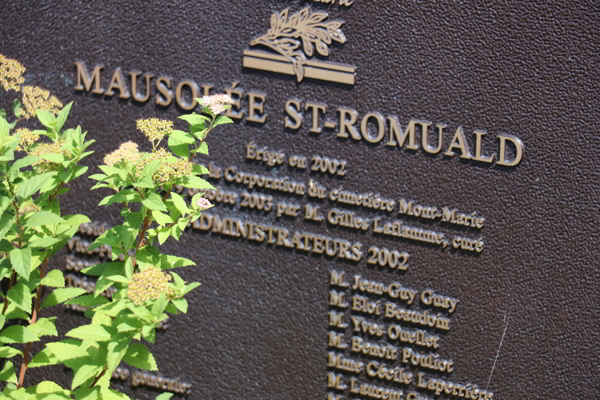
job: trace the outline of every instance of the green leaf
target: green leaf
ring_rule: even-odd
[[[6,311],[4,315],[6,319],[20,319],[28,321],[30,317],[29,316],[29,315],[22,310],[18,308],[15,304],[11,303],[8,306]]]
[[[186,121],[191,125],[195,125],[202,124],[206,121],[210,121],[210,118],[207,117],[203,115],[195,114],[197,113],[193,113],[191,114],[183,115],[178,117],[178,118]]]
[[[144,216],[139,212],[131,212],[127,214],[125,218],[125,222],[129,224],[129,226],[137,230],[141,228],[142,223],[144,219]]]
[[[125,189],[113,195],[105,197],[98,205],[100,206],[105,205],[110,205],[117,202],[125,202],[127,203],[132,202],[139,202],[141,198],[140,197],[139,193],[129,189]]]
[[[123,361],[134,367],[145,370],[154,371],[158,370],[155,360],[153,356],[143,344],[134,343],[129,346],[124,357],[123,356]]]
[[[53,114],[47,111],[39,109],[37,109],[36,112],[37,117],[41,124],[48,128],[51,128],[52,122],[53,124],[56,120],[56,119]]]
[[[0,109],[0,118],[5,120],[6,118],[6,111],[4,109]]]
[[[0,241],[0,252],[9,252],[13,249],[13,245],[8,240],[2,239]]]
[[[67,336],[75,338],[82,340],[90,340],[98,342],[106,341],[110,341],[113,334],[115,333],[113,329],[102,325],[83,325],[70,331],[65,335]]]
[[[160,255],[161,269],[168,269],[182,267],[190,266],[194,266],[197,264],[193,261],[185,258],[171,255]]]
[[[180,185],[181,185],[188,188],[205,189],[216,189],[210,183],[203,179],[196,176],[189,176],[182,179],[181,180]]]
[[[178,194],[174,192],[171,192],[171,197],[175,206],[180,212],[182,214],[186,214],[190,212],[190,211],[184,199]]]
[[[208,155],[209,153],[208,146],[206,142],[202,142],[199,146],[198,145],[197,152],[203,154]]]
[[[74,215],[69,215],[65,217],[65,221],[67,225],[72,226],[78,226],[84,223],[90,223],[91,221],[87,216],[80,214],[72,214]]]
[[[54,365],[60,363],[60,361],[47,347],[45,349],[37,353],[30,362],[28,366],[31,368],[41,367],[43,366]]]
[[[163,226],[167,224],[171,224],[173,222],[169,215],[162,213],[159,211],[152,211],[152,215],[157,223],[161,226]]]
[[[233,123],[233,120],[225,115],[222,115],[218,116],[212,126],[213,128],[219,125]]]
[[[127,284],[129,283],[129,279],[123,276],[119,275],[115,275],[113,276],[109,276],[104,278],[110,281],[115,282]]]
[[[39,341],[39,338],[33,333],[26,328],[20,325],[13,325],[6,328],[0,332],[0,342],[7,343],[25,343]]]
[[[125,270],[124,266],[124,262],[111,262],[107,263],[97,264],[87,268],[83,269],[82,272],[88,275],[97,276],[101,276],[124,275]]]
[[[15,216],[8,212],[3,212],[0,216],[0,239],[2,239],[9,230],[10,230],[13,225],[15,220]]]
[[[89,379],[93,377],[98,375],[103,370],[102,366],[90,365],[86,364],[77,369],[74,374],[72,384],[72,391],[84,383]]]
[[[36,321],[36,323],[29,325],[28,329],[33,333],[39,337],[44,336],[58,336],[58,333],[56,329],[55,324],[56,316],[51,318],[42,318]]]
[[[61,223],[66,221],[58,215],[51,212],[45,211],[38,211],[26,220],[25,225],[27,227],[31,227]]]
[[[169,302],[166,298],[164,293],[162,293],[158,299],[154,301],[154,302],[151,309],[152,316],[153,315],[157,318],[159,318],[164,311],[167,306]]]
[[[13,115],[17,118],[20,118],[21,116],[21,103],[19,99],[15,98],[13,101],[12,108]]]
[[[61,110],[58,117],[57,116],[57,121],[56,128],[59,133],[63,126],[66,121],[73,102],[70,102]]]
[[[40,156],[43,159],[53,163],[59,164],[64,162],[65,160],[65,156],[61,154],[53,153],[48,153]]]
[[[151,162],[147,165],[144,168],[141,175],[141,178],[148,177],[152,177],[156,172],[162,163],[164,161],[159,159],[160,160],[155,160]]]
[[[47,237],[49,238],[44,238],[35,240],[30,243],[29,247],[34,248],[32,249],[37,249],[50,247],[57,243],[61,241],[61,239],[59,238]]]
[[[21,167],[22,168],[29,166],[40,160],[40,158],[33,156],[27,156],[15,161],[9,170],[8,175],[10,175],[14,172],[18,171]]]
[[[158,194],[154,193],[151,193],[146,199],[142,200],[142,204],[148,208],[148,209],[156,211],[167,211],[167,209],[161,198]]]
[[[183,313],[187,313],[188,307],[188,303],[186,299],[184,298],[179,298],[177,299],[173,299],[172,302],[178,310],[182,312]]]
[[[83,348],[75,341],[69,339],[64,341],[51,343],[47,343],[46,346],[55,357],[61,362],[71,359],[78,358],[83,358],[88,356],[88,354],[84,348]]]
[[[174,137],[176,138],[182,143],[192,144],[196,142],[196,140],[192,135],[187,132],[182,131],[178,130],[172,130],[170,134],[170,137]]]
[[[4,346],[0,347],[0,358],[10,358],[16,355],[23,355],[23,352],[19,350],[13,348],[9,346]]]
[[[0,371],[0,381],[9,382],[16,384],[17,384],[17,379],[12,362],[10,361],[9,361],[4,364],[4,368]]]
[[[163,228],[161,228],[158,233],[159,244],[164,244],[164,243],[169,237],[171,233],[171,228],[167,227]]]
[[[32,253],[30,248],[26,248],[22,249],[16,248],[9,253],[12,266],[16,273],[24,279],[29,281],[29,276],[31,271],[32,265]]]
[[[65,283],[64,278],[62,271],[55,269],[48,272],[46,276],[42,279],[40,283],[45,286],[53,287],[58,288],[64,288]]]
[[[32,311],[32,295],[29,288],[21,283],[16,285],[7,292],[7,297],[11,302],[24,311],[30,315]]]
[[[189,145],[185,142],[181,141],[178,137],[174,136],[169,136],[168,141],[168,145],[172,152],[178,156],[185,158],[189,158]]]
[[[70,304],[83,306],[88,307],[93,307],[111,302],[106,297],[102,296],[94,297],[93,293],[72,299],[64,303],[69,306]]]
[[[24,183],[20,185],[17,195],[23,199],[28,199],[38,191],[49,181],[59,173],[57,172],[49,172],[40,175],[36,175]]]
[[[56,289],[47,297],[43,303],[41,308],[53,306],[61,303],[72,298],[79,296],[87,292],[85,289],[79,288],[59,288],[61,289]]]
[[[188,293],[192,290],[202,285],[198,282],[193,282],[184,287],[183,293],[184,295]]]
[[[157,396],[155,400],[168,400],[175,394],[166,392],[158,396]]]

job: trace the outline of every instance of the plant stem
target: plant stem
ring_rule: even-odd
[[[90,388],[94,387],[97,383],[104,375],[106,373],[107,369],[104,369],[94,380],[91,385]]]
[[[32,350],[33,342],[28,342],[25,348],[19,376],[19,382],[17,388],[23,387],[26,373],[28,368],[29,356]],[[43,293],[44,286],[40,284],[37,289],[36,294],[35,308],[34,308],[30,322],[30,326],[31,325],[35,324],[40,311],[41,302],[41,298]],[[42,266],[40,270],[40,279],[43,279],[46,273],[46,269],[48,265],[48,257],[46,256],[43,261]]]

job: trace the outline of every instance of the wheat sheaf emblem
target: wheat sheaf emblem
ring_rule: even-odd
[[[271,60],[278,61],[286,61],[291,63],[291,71],[299,82],[309,75],[306,70],[310,68],[314,70],[323,69],[330,73],[325,74],[312,71],[313,75],[320,76],[309,76],[319,79],[338,81],[335,77],[331,79],[324,76],[339,71],[345,73],[354,71],[355,67],[333,66],[328,63],[310,60],[306,57],[312,57],[315,52],[323,56],[329,56],[329,47],[333,42],[346,43],[346,38],[341,29],[344,21],[335,20],[325,21],[328,17],[328,13],[321,11],[312,12],[308,6],[291,15],[288,8],[281,12],[276,12],[271,16],[270,27],[267,33],[250,41],[251,46],[263,45],[270,48],[284,57],[266,57]],[[274,70],[274,66],[262,68],[251,63],[246,64],[245,59],[245,66],[261,69]],[[257,52],[246,51],[245,55],[252,57],[257,57]],[[287,73],[283,70],[275,72]]]

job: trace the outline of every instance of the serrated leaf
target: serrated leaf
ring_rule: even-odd
[[[63,239],[58,238],[48,237],[49,238],[38,239],[31,242],[29,246],[30,247],[34,249],[47,248],[52,246],[57,243],[61,241]]]
[[[16,217],[8,212],[4,212],[4,210],[0,216],[0,239],[4,238],[5,234],[10,230],[13,225]]]
[[[83,358],[88,356],[88,352],[78,344],[77,344],[65,341],[61,342],[47,343],[46,346],[55,357],[61,362],[71,359],[78,358]]]
[[[48,272],[46,276],[41,280],[40,284],[51,287],[60,288],[64,288],[65,283],[64,278],[62,271],[55,269]]]
[[[173,299],[172,302],[178,310],[182,312],[183,313],[187,313],[188,307],[188,303],[186,299],[184,298],[179,298],[177,299]]]
[[[215,188],[207,181],[203,179],[196,176],[187,176],[189,177],[182,178],[180,182],[180,186],[181,185],[188,188],[205,189],[210,189],[214,190]]]
[[[190,266],[195,266],[196,264],[195,262],[186,258],[176,256],[172,255],[163,255],[165,254],[159,256],[161,263],[161,269],[167,269],[183,267]]]
[[[38,337],[45,336],[58,336],[58,333],[56,329],[55,324],[56,316],[51,318],[41,318],[34,324],[29,325],[28,329]]]
[[[124,361],[134,367],[145,370],[154,371],[158,370],[157,367],[156,362],[153,356],[144,345],[138,343],[134,343],[129,346],[123,360]]]
[[[67,336],[82,340],[90,340],[98,342],[106,341],[110,341],[113,334],[116,332],[112,329],[103,325],[83,325],[70,331],[65,335]]]
[[[20,185],[17,195],[23,199],[28,199],[32,196],[38,191],[49,181],[59,173],[56,172],[50,172],[39,175],[36,175]]]
[[[37,109],[36,111],[36,115],[41,124],[48,128],[51,128],[51,126],[56,120],[56,119],[53,114],[47,111],[41,109]]]
[[[152,315],[153,315],[157,318],[159,318],[164,311],[169,302],[166,298],[164,293],[161,293],[160,297],[156,300],[154,302],[152,305],[151,310]]]
[[[152,211],[152,215],[157,223],[161,226],[163,226],[167,224],[171,224],[173,222],[170,216],[159,211]]]
[[[23,355],[23,352],[19,350],[13,348],[9,346],[1,346],[0,349],[0,358],[9,358],[13,357],[17,355]]]
[[[161,198],[158,194],[154,193],[151,193],[146,199],[142,200],[142,204],[148,208],[148,209],[156,211],[167,211],[167,209]]]
[[[9,175],[10,175],[18,170],[27,166],[29,166],[40,160],[40,158],[33,156],[27,156],[22,158],[15,161],[9,170]]]
[[[61,223],[66,221],[58,215],[51,212],[45,211],[40,211],[35,213],[30,217],[26,220],[25,225],[27,227],[31,227]]]
[[[4,364],[4,366],[0,372],[0,381],[9,382],[16,384],[17,384],[17,379],[15,371],[13,365],[11,361],[9,361]]]
[[[46,348],[36,354],[30,362],[28,366],[31,368],[33,368],[51,365],[55,365],[61,362],[48,348]]]
[[[61,303],[72,298],[79,296],[87,292],[85,289],[79,288],[59,288],[61,289],[56,289],[47,297],[43,303],[41,308],[53,306]]]
[[[144,216],[139,212],[131,212],[127,214],[125,218],[125,222],[129,224],[129,226],[137,230],[141,228],[142,223],[144,219]]]
[[[129,283],[129,281],[126,277],[120,275],[116,275],[112,276],[109,276],[104,278],[110,281],[115,282],[127,284]]]
[[[210,121],[210,119],[206,116],[193,113],[194,114],[190,114],[179,116],[178,118],[186,121],[191,125],[196,125],[204,123],[204,121]]]
[[[102,296],[95,297],[93,294],[89,294],[72,299],[65,302],[65,305],[70,305],[70,304],[83,306],[88,307],[93,307],[105,304],[111,302],[106,297]]]
[[[70,226],[78,226],[84,223],[89,223],[92,221],[87,216],[80,214],[72,214],[74,215],[69,215],[64,217],[65,221],[66,224]]]
[[[178,137],[174,136],[169,136],[168,141],[168,146],[174,154],[180,157],[187,158],[189,157],[189,145],[185,142],[181,141]]]
[[[190,212],[190,211],[184,199],[178,194],[174,192],[171,192],[171,197],[175,206],[180,212],[182,214],[186,214]]]
[[[9,254],[11,262],[13,268],[19,276],[26,280],[29,280],[29,276],[32,268],[32,253],[30,248],[26,248],[22,249],[17,248],[12,250]]]
[[[7,297],[13,304],[29,314],[32,312],[32,295],[29,288],[21,283],[16,285],[7,292]]]
[[[215,121],[212,125],[213,128],[219,125],[233,123],[233,120],[225,115],[221,115],[217,117]]]
[[[158,235],[159,243],[160,245],[164,244],[164,243],[170,236],[171,232],[171,228],[167,227],[163,228],[162,228],[158,231]]]
[[[13,325],[3,329],[0,333],[0,342],[5,343],[25,343],[39,341],[39,338],[33,333],[26,328],[20,325]]]
[[[83,365],[76,370],[75,370],[72,383],[72,391],[78,387],[89,379],[100,374],[103,368],[101,366],[91,365]]]
[[[193,282],[188,285],[186,285],[183,291],[183,293],[184,295],[188,293],[192,290],[202,285],[198,282]]]
[[[206,142],[202,142],[199,146],[198,145],[197,152],[202,154],[209,155],[209,153],[208,146]]]
[[[70,102],[61,110],[57,118],[56,129],[59,132],[62,128],[67,119],[70,110],[72,106],[73,102]]]

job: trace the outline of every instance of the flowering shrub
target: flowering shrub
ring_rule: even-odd
[[[105,157],[99,173],[89,177],[97,182],[92,189],[107,188],[112,192],[100,202],[99,206],[120,205],[123,223],[105,231],[87,250],[110,245],[112,262],[90,266],[80,272],[97,277],[95,294],[86,294],[81,288],[64,288],[64,277],[59,270],[47,271],[48,259],[65,245],[87,218],[81,215],[61,216],[58,196],[67,192],[66,184],[87,170],[76,163],[90,153],[85,150],[93,141],[86,141],[81,129],[61,131],[71,104],[58,111],[56,98],[43,91],[22,88],[25,113],[20,115],[20,103],[13,103],[17,118],[26,117],[33,106],[46,131],[15,130],[3,117],[0,121],[0,203],[3,212],[0,221],[1,276],[10,279],[9,290],[5,293],[0,323],[10,325],[0,332],[0,356],[7,358],[19,356],[23,357],[18,380],[11,360],[6,362],[0,374],[0,380],[8,382],[0,400],[59,399],[94,400],[127,399],[126,395],[111,389],[111,377],[121,362],[146,370],[157,370],[156,361],[143,342],[155,343],[157,326],[167,319],[167,314],[187,313],[188,304],[184,296],[200,284],[186,282],[172,269],[193,265],[194,261],[172,255],[161,254],[159,246],[171,237],[178,240],[188,225],[198,219],[211,204],[198,193],[188,202],[172,190],[176,185],[196,189],[212,189],[211,185],[200,176],[209,172],[204,166],[193,163],[197,154],[209,154],[205,139],[213,128],[232,121],[221,113],[231,105],[229,96],[219,95],[197,99],[201,112],[181,116],[188,124],[188,132],[173,129],[173,122],[152,118],[137,121],[137,127],[152,144],[152,152],[140,152],[137,143],[126,142]],[[58,336],[55,317],[38,318],[41,310],[59,304],[87,307],[86,316],[92,321],[65,333],[66,339],[49,343],[30,360],[32,343],[44,335]],[[63,388],[53,382],[47,381],[26,388],[25,377],[28,368],[63,364],[74,372],[71,387]],[[23,82],[18,75],[20,63],[0,57],[0,86],[14,91]],[[115,291],[111,299],[99,295],[110,287]],[[9,324],[14,318],[27,320],[30,325]],[[57,287],[43,300],[44,286]],[[38,142],[40,135],[49,137],[51,143]],[[15,160],[15,153],[24,152],[27,156]],[[168,399],[172,393],[159,396],[161,400]],[[16,347],[25,343],[24,352]],[[159,146],[166,141],[167,148]]]

